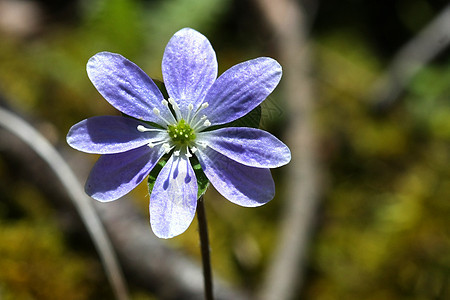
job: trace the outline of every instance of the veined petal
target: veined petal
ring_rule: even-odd
[[[169,111],[160,103],[164,98],[158,88],[148,75],[135,64],[124,57],[118,54],[106,52],[100,52],[90,58],[87,64],[87,72],[91,81],[96,88],[108,102],[121,112],[138,119],[149,121],[161,124],[161,120],[153,113],[153,108],[157,108],[163,117],[170,118]]]
[[[130,150],[126,152],[115,154],[105,154],[100,157],[94,166],[88,178],[85,186],[85,190],[88,195],[97,200],[104,202],[115,200],[121,197],[129,192],[145,179],[155,165],[164,154],[164,149],[160,146],[152,149],[147,146],[143,146],[136,149]]]
[[[224,124],[235,120],[243,116],[249,112],[262,102],[273,91],[280,81],[282,73],[282,68],[276,60],[265,57],[261,57],[238,64],[225,71],[215,82],[207,94],[204,101],[209,103],[209,107],[202,111],[213,125]]]
[[[202,102],[207,92],[217,77],[218,66],[215,52],[207,38],[193,29],[189,28],[184,28],[175,33],[166,46],[162,62],[162,71],[165,85],[169,95],[176,100],[182,112],[186,112],[188,104],[193,104],[195,107]]]
[[[275,186],[269,169],[263,168],[258,168],[246,166],[232,160],[208,147],[204,149],[199,148],[195,153],[205,174],[217,191],[230,201],[236,204],[247,207],[256,207],[264,204],[273,199],[275,192]]]
[[[197,133],[197,140],[203,142],[216,151],[232,159],[237,162],[248,166],[262,168],[272,168],[279,167],[288,163],[292,157],[288,147],[274,136],[267,132],[259,129],[242,127],[231,127],[205,132]]]
[[[150,221],[153,232],[160,238],[170,238],[178,235],[184,232],[190,225],[195,215],[197,200],[197,192],[198,190],[196,177],[193,169],[188,159],[182,155],[175,157],[172,155],[159,174],[155,182],[150,198],[150,203],[149,207],[150,215]]]
[[[70,146],[77,150],[89,153],[104,154],[108,154],[124,152],[147,144],[153,140],[162,140],[168,133],[162,130],[157,130],[149,132],[139,132],[136,128],[140,125],[149,126],[134,119],[120,116],[98,116],[83,120],[70,128],[67,137],[67,141]]]

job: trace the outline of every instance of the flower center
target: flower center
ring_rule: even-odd
[[[172,125],[168,125],[168,129],[167,130],[170,137],[173,143],[179,146],[189,146],[191,145],[193,141],[195,141],[196,136],[194,131],[188,123],[187,125],[186,120],[182,119],[176,124]]]

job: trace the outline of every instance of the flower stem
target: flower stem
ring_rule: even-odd
[[[205,296],[205,300],[213,300],[213,287],[211,267],[210,256],[210,251],[209,240],[208,236],[207,223],[205,211],[203,200],[203,194],[198,200],[197,210],[197,214],[199,230],[200,243],[202,260],[204,280]]]

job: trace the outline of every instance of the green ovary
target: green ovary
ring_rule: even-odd
[[[195,139],[196,138],[194,130],[182,119],[175,125],[169,125],[168,128],[168,132],[171,139],[176,145],[181,146],[189,146]]]

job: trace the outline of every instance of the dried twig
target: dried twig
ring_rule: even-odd
[[[417,35],[396,53],[389,66],[382,76],[378,79],[369,95],[369,99],[374,106],[382,109],[390,106],[398,98],[413,76],[435,57],[450,45],[450,4],[441,11],[442,12]]]
[[[292,152],[292,160],[288,167],[288,172],[286,188],[288,189],[284,211],[281,217],[281,232],[275,253],[260,294],[260,299],[293,299],[296,291],[302,284],[306,260],[306,254],[319,200],[319,187],[318,164],[315,128],[313,124],[314,98],[314,91],[313,82],[309,76],[311,65],[310,46],[307,35],[309,21],[298,1],[290,0],[273,1],[269,0],[255,0],[258,5],[274,36],[280,61],[284,69],[283,79],[288,109],[289,127],[287,142]]]
[[[117,299],[124,300],[129,299],[125,280],[113,248],[108,237],[91,201],[84,192],[84,190],[70,167],[61,156],[48,141],[48,140],[23,119],[0,106],[0,125],[18,137],[32,149],[45,161],[55,174],[62,184],[76,208],[90,235],[98,252],[107,276],[109,280]]]

